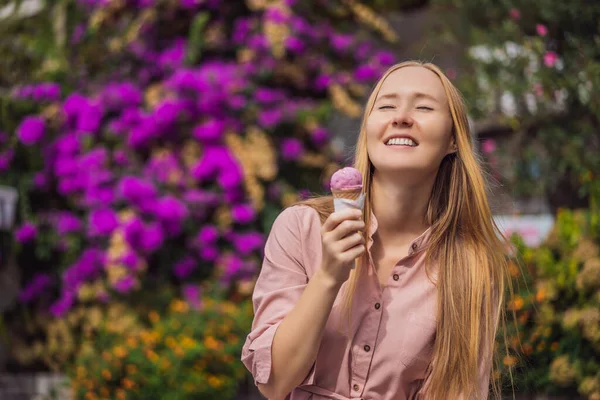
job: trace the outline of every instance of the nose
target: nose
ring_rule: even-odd
[[[410,127],[413,125],[414,121],[407,113],[403,113],[395,116],[391,124],[395,127]]]

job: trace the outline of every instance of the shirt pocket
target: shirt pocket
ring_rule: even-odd
[[[418,314],[414,312],[410,312],[408,318],[399,358],[399,367],[413,370],[418,376],[423,375],[433,356],[433,349],[437,324],[436,318],[427,314]]]

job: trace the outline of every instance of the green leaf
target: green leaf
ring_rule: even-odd
[[[205,26],[209,22],[210,18],[209,13],[199,13],[194,19],[190,28],[186,57],[186,64],[192,65],[198,62],[200,58],[204,44],[203,35]]]

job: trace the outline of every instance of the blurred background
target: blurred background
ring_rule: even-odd
[[[238,359],[252,320],[251,292],[260,267],[264,242],[273,220],[283,208],[309,195],[327,193],[329,176],[350,161],[366,97],[380,74],[397,61],[416,59],[437,63],[464,93],[476,146],[490,179],[490,196],[496,220],[517,246],[510,266],[517,294],[506,301],[517,320],[509,319],[508,349],[502,349],[500,382],[511,397],[510,368],[517,398],[600,399],[600,33],[600,3],[581,0],[226,0],[0,0],[0,395],[0,399],[223,399],[259,399],[251,378]]]

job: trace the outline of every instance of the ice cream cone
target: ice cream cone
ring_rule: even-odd
[[[362,189],[347,189],[337,190],[333,189],[332,194],[334,198],[353,200],[358,200],[362,192]]]

